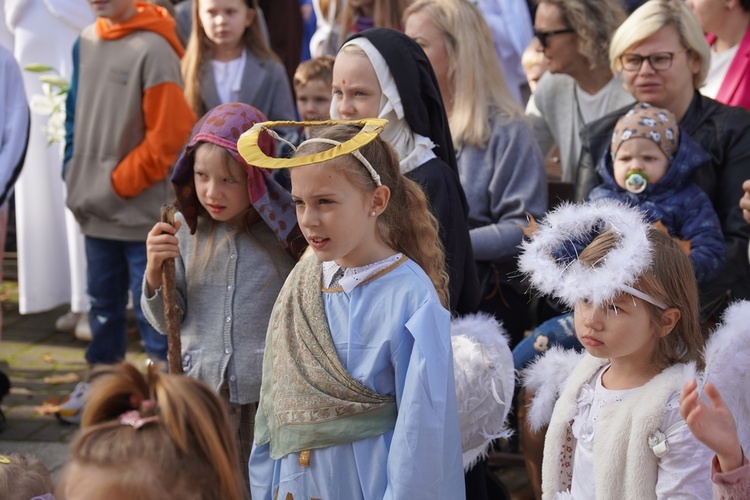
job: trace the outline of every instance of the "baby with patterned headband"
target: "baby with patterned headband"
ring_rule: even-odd
[[[699,285],[710,279],[723,267],[725,246],[720,224],[708,195],[690,181],[692,176],[709,159],[708,155],[680,128],[672,111],[637,102],[632,109],[617,121],[609,150],[600,161],[598,172],[603,182],[588,195],[591,200],[606,198],[615,199],[632,206],[640,207],[646,214],[648,220],[661,226],[673,237],[679,239],[684,250],[689,254]]]

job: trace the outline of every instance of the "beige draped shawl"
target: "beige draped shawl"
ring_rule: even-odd
[[[259,407],[256,418],[255,439],[258,445],[270,442],[270,457],[278,459],[294,452],[343,444],[382,434],[394,428],[397,414],[395,396],[378,394],[351,377],[337,355],[324,311],[321,286],[322,265],[316,258],[312,257],[299,262],[289,276],[274,306],[268,328],[263,364],[263,375]]]

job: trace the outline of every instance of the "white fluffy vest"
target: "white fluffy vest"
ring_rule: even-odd
[[[648,444],[648,437],[662,426],[666,411],[666,403],[673,393],[680,390],[683,380],[683,364],[667,368],[638,390],[629,395],[624,401],[610,404],[603,410],[597,423],[594,445],[596,497],[600,499],[646,500],[656,498],[655,489],[658,470],[658,459]],[[609,361],[593,357],[587,354],[571,373],[554,409],[546,436],[542,474],[543,499],[551,499],[557,491],[566,491],[570,488],[573,469],[573,453],[576,443],[571,427],[576,411],[576,400],[582,385],[591,381],[597,371]]]

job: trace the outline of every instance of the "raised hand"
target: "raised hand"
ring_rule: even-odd
[[[722,472],[728,472],[742,466],[743,455],[736,429],[734,418],[719,392],[712,383],[708,382],[705,387],[705,393],[709,398],[711,405],[707,405],[699,399],[696,380],[691,380],[684,385],[680,398],[680,411],[687,425],[695,437],[715,452]]]

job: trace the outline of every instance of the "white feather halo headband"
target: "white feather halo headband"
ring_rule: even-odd
[[[650,226],[641,211],[612,200],[603,199],[584,204],[564,204],[548,214],[530,238],[522,244],[518,267],[529,279],[532,285],[542,293],[557,297],[572,309],[580,300],[590,300],[595,306],[611,302],[620,293],[625,292],[664,308],[660,302],[631,287],[651,263],[653,248],[647,237]],[[617,244],[596,267],[590,267],[578,261],[578,253],[596,236],[607,230],[611,230],[620,237]]]

